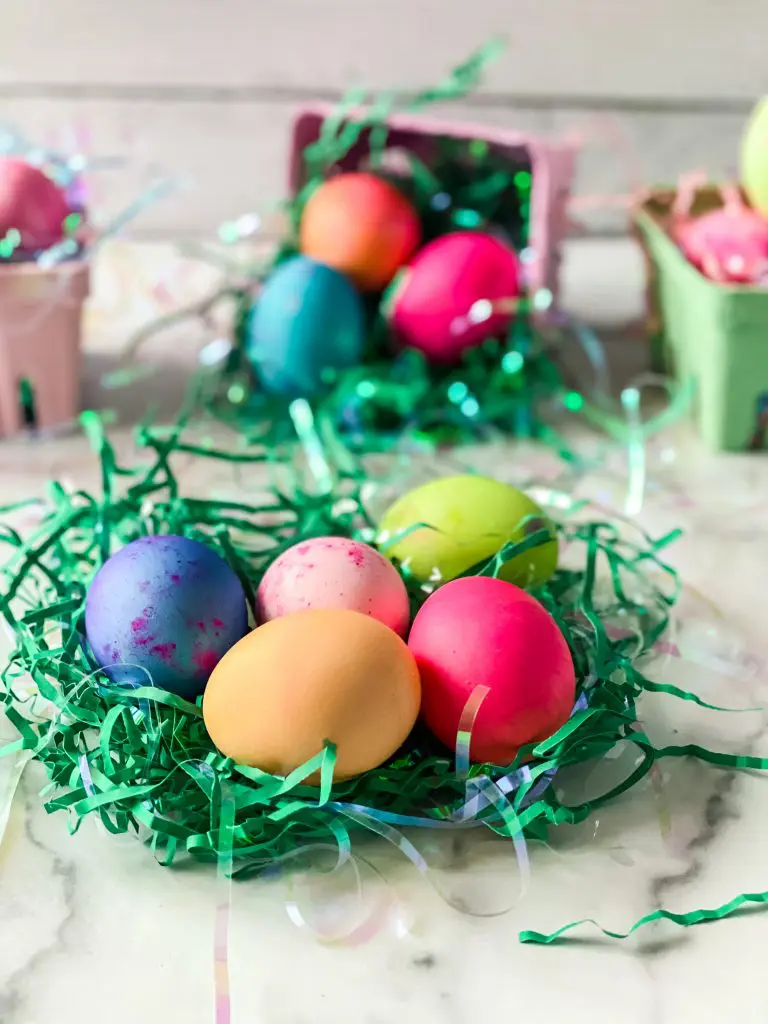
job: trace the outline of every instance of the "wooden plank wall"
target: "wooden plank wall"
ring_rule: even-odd
[[[76,144],[93,155],[127,157],[128,166],[101,174],[94,188],[99,207],[106,212],[137,192],[158,169],[177,175],[183,186],[175,197],[150,210],[135,227],[146,235],[173,237],[213,233],[220,221],[248,211],[266,211],[283,192],[289,121],[300,104],[315,97],[334,97],[353,84],[408,90],[431,83],[491,35],[505,32],[510,46],[474,99],[440,114],[548,134],[584,130],[592,140],[581,161],[578,190],[582,195],[625,193],[636,181],[670,181],[684,169],[704,169],[715,175],[734,172],[743,122],[754,100],[768,84],[764,52],[768,14],[767,0],[131,0],[7,0],[0,50],[0,119],[43,143]],[[623,218],[599,213],[589,220],[595,230],[623,228]]]

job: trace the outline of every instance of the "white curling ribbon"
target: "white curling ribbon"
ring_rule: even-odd
[[[24,772],[31,759],[31,751],[21,750],[16,753],[7,777],[0,802],[0,844],[1,846],[10,820],[14,800]]]
[[[746,651],[740,646],[734,636],[729,636],[712,624],[690,619],[678,627],[676,638],[676,647],[682,659],[725,676],[737,676],[754,680],[765,674],[765,662],[757,656]]]
[[[394,888],[368,860],[349,852],[328,871],[312,870],[289,875],[287,879],[288,896],[285,901],[285,910],[290,920],[322,943],[328,945],[355,946],[367,941],[386,930],[399,939],[409,935],[413,921]],[[365,882],[361,868],[367,869],[373,876],[373,888]],[[351,872],[351,885],[344,879]]]

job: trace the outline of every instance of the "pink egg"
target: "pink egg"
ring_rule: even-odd
[[[448,364],[458,361],[464,351],[491,337],[506,333],[514,313],[514,300],[520,295],[520,269],[517,254],[495,236],[482,232],[462,231],[441,236],[420,250],[405,270],[390,304],[390,320],[395,337],[402,346],[418,349],[433,363]]]
[[[448,748],[455,748],[461,716],[476,687],[487,687],[472,728],[470,758],[475,761],[509,765],[521,746],[547,738],[569,720],[575,701],[575,670],[568,645],[557,624],[544,607],[527,592],[503,580],[487,577],[465,577],[449,582],[432,594],[417,613],[407,643],[416,659],[422,682],[422,716],[427,726]]]
[[[9,231],[18,231],[20,236],[20,248],[30,253],[49,248],[62,240],[64,233],[64,222],[70,211],[64,191],[41,170],[22,159],[10,157],[0,157],[0,237],[5,237]]]
[[[409,600],[405,584],[392,564],[376,550],[363,543],[340,537],[319,537],[298,543],[286,551],[273,562],[262,579],[256,596],[256,612],[260,624],[293,612],[308,609],[348,609],[368,615],[380,621],[402,636],[406,634],[410,619]]]
[[[749,207],[727,206],[679,224],[675,232],[676,239],[687,258],[708,277],[716,281],[735,283],[755,283],[768,276],[768,221]]]

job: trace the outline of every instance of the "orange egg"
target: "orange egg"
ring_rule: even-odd
[[[420,709],[421,685],[415,659],[402,639],[384,624],[359,612],[342,609],[314,609],[287,614],[258,627],[229,650],[211,674],[203,699],[203,715],[210,737],[222,753],[239,763],[283,776],[318,754],[328,739],[337,745],[335,779],[348,779],[384,763],[398,748],[410,733]]]
[[[349,172],[333,177],[318,187],[305,205],[300,228],[300,249],[306,256],[346,274],[362,291],[377,291],[385,288],[400,267],[406,263],[419,245],[421,234],[420,222],[414,207],[394,186],[373,174],[361,172]]]

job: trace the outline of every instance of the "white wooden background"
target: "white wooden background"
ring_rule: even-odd
[[[335,96],[354,83],[408,90],[431,83],[492,34],[506,33],[509,50],[488,73],[486,85],[469,104],[439,113],[547,134],[586,129],[594,139],[582,160],[578,188],[582,194],[623,193],[637,181],[672,181],[682,169],[701,168],[716,174],[735,170],[740,129],[755,98],[768,87],[768,0],[129,0],[5,0],[0,46],[0,117],[40,142],[78,145],[96,156],[125,155],[131,166],[102,174],[95,197],[103,207],[116,207],[160,169],[183,178],[180,194],[150,210],[136,226],[145,236],[210,235],[221,221],[251,210],[264,211],[282,194],[290,117],[302,101]],[[614,218],[596,218],[595,226],[622,224]],[[616,138],[624,139],[629,156],[617,154]]]

